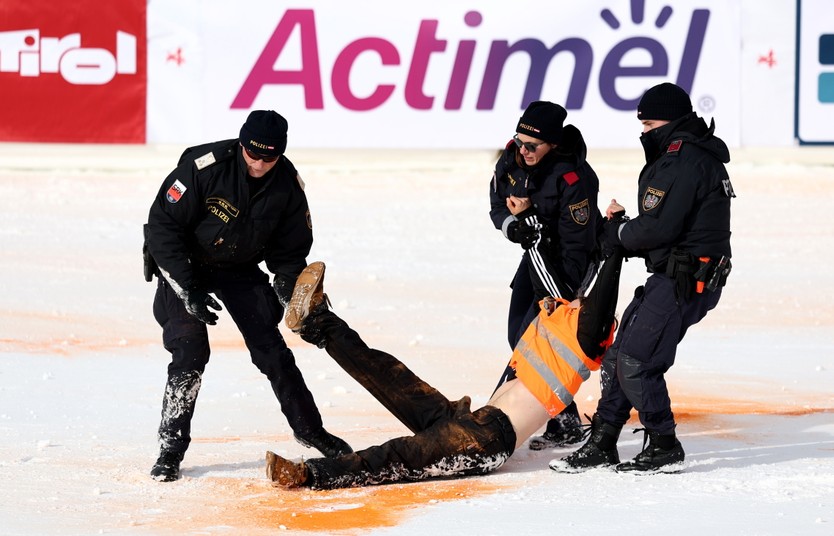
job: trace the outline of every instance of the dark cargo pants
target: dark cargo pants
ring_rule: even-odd
[[[674,364],[677,347],[690,327],[700,321],[720,301],[721,289],[696,294],[691,301],[678,301],[675,295],[675,281],[663,274],[652,274],[643,287],[638,287],[632,301],[625,310],[614,343],[605,354],[600,372],[601,394],[596,413],[605,421],[618,426],[625,425],[632,408],[637,409],[642,425],[649,431],[664,435],[674,433],[675,423],[664,374]]]
[[[284,312],[266,275],[255,265],[235,270],[204,269],[200,271],[200,281],[204,288],[215,294],[229,313],[242,335],[253,362],[269,380],[286,418],[295,435],[304,438],[323,427],[320,413],[289,348],[277,328]],[[202,374],[209,360],[210,352],[207,326],[188,313],[168,282],[160,277],[153,305],[154,315],[163,330],[163,345],[173,356],[168,367],[168,380],[163,400],[162,417],[159,429],[159,438],[162,449],[183,453],[190,443],[190,427]]]
[[[307,322],[324,337],[328,354],[349,374],[365,388],[387,409],[416,435],[391,439],[383,444],[333,459],[318,458],[307,461],[312,487],[328,489],[408,481],[417,481],[430,478],[484,474],[499,468],[514,451],[516,436],[508,417],[496,408],[488,406],[471,412],[466,400],[451,402],[434,388],[423,381],[391,354],[369,348],[345,322],[329,310],[309,318]]]

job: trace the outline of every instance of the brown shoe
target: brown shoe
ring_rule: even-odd
[[[286,459],[270,451],[266,451],[266,477],[275,485],[279,485],[286,488],[294,488],[302,486],[306,483],[308,474],[306,465],[302,462],[296,463]]]
[[[298,276],[292,296],[286,308],[285,325],[294,332],[298,332],[301,328],[303,322],[314,308],[328,299],[323,291],[323,282],[325,267],[323,262],[317,261],[308,265]]]

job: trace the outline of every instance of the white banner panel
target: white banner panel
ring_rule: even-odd
[[[794,117],[796,57],[796,0],[741,0],[742,8],[741,93],[740,110],[741,146],[789,146],[794,144]],[[723,127],[724,119],[723,114],[720,118]]]
[[[830,0],[801,0],[799,3],[798,48],[796,134],[801,143],[834,143],[834,6]]]
[[[250,1],[233,4],[222,0],[163,2],[158,0],[149,2],[148,57],[148,142],[193,143],[236,136],[250,109],[274,109],[289,119],[291,147],[345,147],[486,148],[503,146],[513,134],[519,116],[530,101],[540,99],[557,102],[568,108],[568,122],[580,127],[590,147],[637,147],[640,127],[636,119],[636,104],[644,89],[663,81],[673,81],[690,91],[697,111],[709,121],[715,115],[718,134],[732,146],[740,140],[740,3],[721,0],[674,2],[649,0],[561,2],[464,3],[432,0],[410,3],[379,1],[346,2],[333,0],[287,2]]]

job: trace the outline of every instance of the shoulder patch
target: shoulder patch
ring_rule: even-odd
[[[576,183],[579,179],[580,178],[578,174],[574,171],[566,172],[563,176],[564,180],[570,185],[572,185]]]
[[[212,151],[194,160],[196,166],[199,171],[215,163],[216,159]]]
[[[736,196],[732,185],[729,178],[727,178],[722,180],[722,185],[724,192],[725,196],[731,198],[735,198]]]
[[[176,180],[166,193],[166,198],[169,202],[174,204],[178,202],[184,194],[187,189],[188,188],[178,180]]]
[[[669,153],[675,153],[679,152],[682,145],[682,140],[678,139],[671,142],[668,147],[666,152]]]
[[[665,194],[665,191],[662,191],[655,188],[649,187],[646,191],[643,197],[642,204],[643,210],[650,211],[658,206],[661,202]]]
[[[569,208],[570,214],[574,222],[580,225],[586,225],[590,219],[590,210],[589,201],[587,198],[579,203],[570,205]]]

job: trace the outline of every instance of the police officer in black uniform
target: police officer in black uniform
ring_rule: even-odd
[[[573,125],[564,125],[567,113],[563,107],[548,101],[536,101],[529,104],[518,122],[515,135],[498,159],[490,188],[491,218],[496,228],[502,231],[506,238],[522,246],[524,253],[511,284],[512,292],[508,318],[508,342],[513,349],[529,324],[538,313],[538,302],[547,295],[573,301],[596,272],[597,235],[602,220],[597,203],[599,180],[586,158],[587,150],[581,132]],[[571,403],[560,415],[549,421],[544,435],[530,439],[530,448],[536,450],[576,443],[582,440],[582,429],[576,403]],[[512,376],[513,371],[508,367],[498,386]],[[543,287],[533,282],[550,282]]]
[[[176,169],[165,179],[150,210],[145,232],[146,279],[159,278],[152,312],[163,330],[163,345],[171,354],[159,428],[160,455],[150,474],[158,482],[179,479],[181,462],[190,442],[190,425],[201,380],[210,353],[207,325],[214,325],[219,317],[210,309],[222,310],[212,293],[223,303],[243,336],[253,363],[267,376],[297,441],[330,457],[352,452],[348,444],[324,430],[317,406],[277,326],[313,243],[312,224],[302,181],[285,153],[288,124],[276,111],[252,111],[240,131],[240,137],[189,148],[182,155]],[[258,264],[263,261],[275,277],[272,285]]]
[[[592,423],[592,433],[587,443],[566,458],[552,461],[551,466],[556,471],[578,472],[592,467],[614,465],[617,471],[638,473],[675,472],[683,468],[685,452],[675,433],[676,426],[664,374],[674,363],[677,346],[687,331],[717,305],[730,268],[730,203],[735,196],[725,165],[730,159],[726,144],[714,135],[714,119],[709,126],[693,112],[689,96],[682,88],[670,83],[664,83],[647,90],[638,104],[638,117],[643,125],[642,141],[647,163],[640,174],[638,189],[639,215],[629,221],[622,206],[613,200],[606,213],[605,233],[607,246],[622,245],[630,255],[644,258],[650,276],[644,285],[637,288],[634,299],[624,312],[616,339],[605,355],[600,375],[602,392]],[[628,419],[632,408],[636,409],[645,431],[643,451],[632,460],[620,463],[616,445],[620,431]]]

